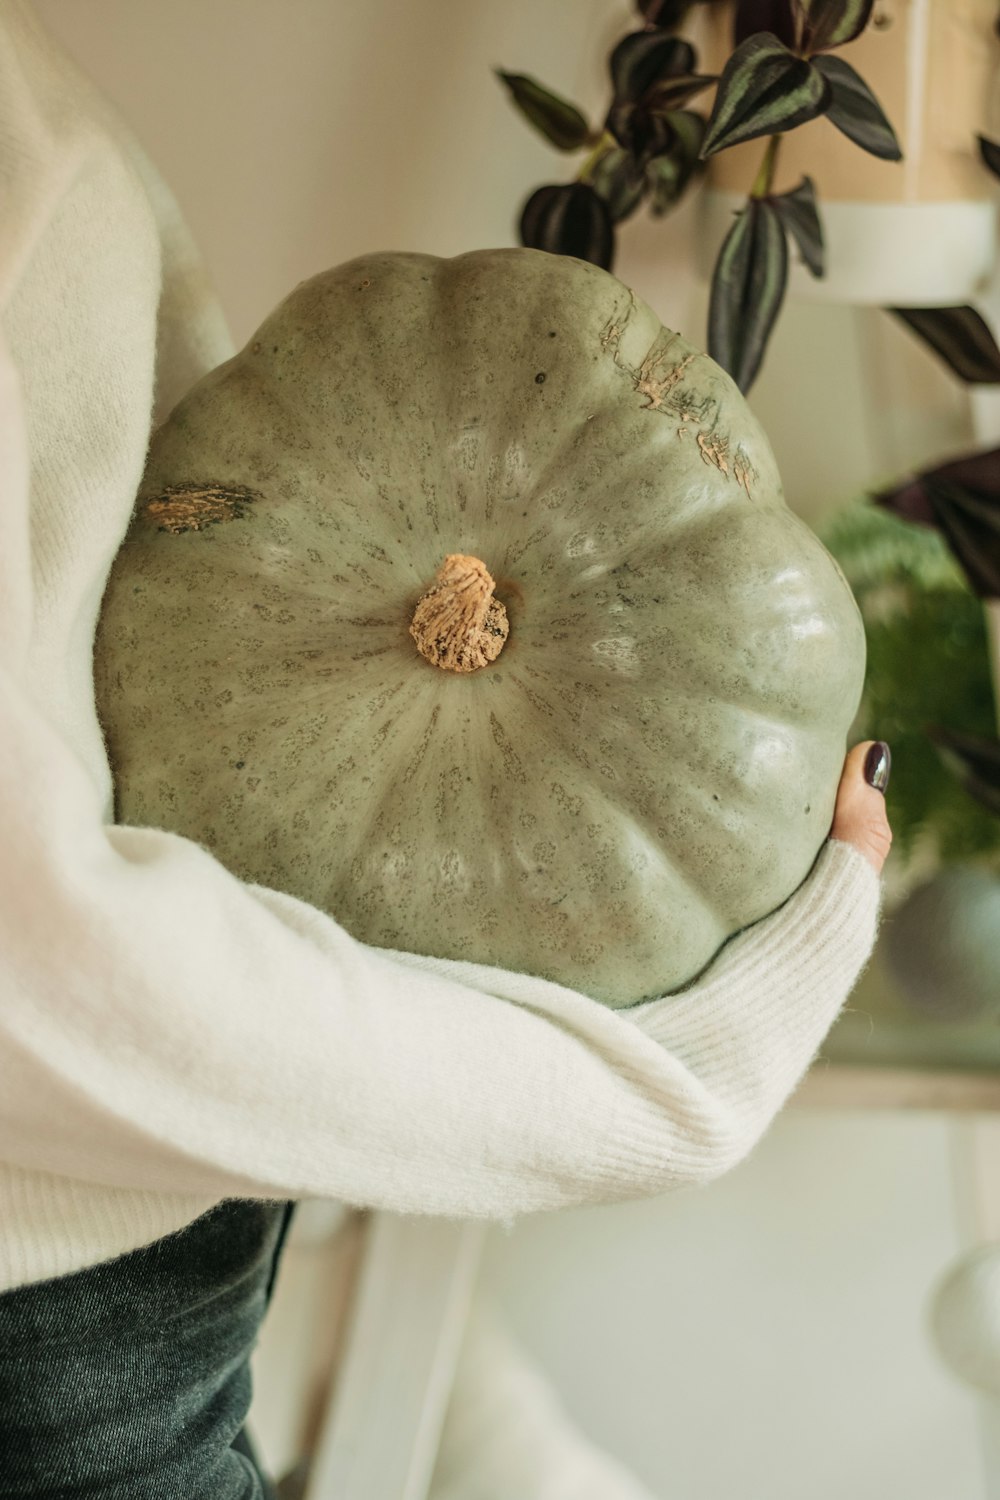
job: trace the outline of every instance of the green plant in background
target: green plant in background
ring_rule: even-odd
[[[1000,819],[988,816],[958,778],[952,742],[965,747],[989,744],[995,730],[986,629],[982,607],[941,535],[862,500],[843,511],[824,533],[824,540],[843,569],[859,603],[866,629],[868,660],[865,688],[856,728],[858,734],[888,739],[894,750],[894,767],[888,795],[897,855],[905,861],[929,843],[941,862],[954,862],[987,856],[1000,863]]]

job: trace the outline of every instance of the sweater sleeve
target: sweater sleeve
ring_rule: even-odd
[[[682,995],[617,1013],[553,984],[472,966],[411,960],[365,948],[319,911],[279,893],[243,886],[200,847],[164,832],[101,826],[98,791],[13,675],[4,673],[0,717],[3,859],[0,898],[0,1135],[6,1159],[19,1166],[109,1185],[187,1194],[332,1197],[397,1211],[502,1217],[534,1209],[642,1195],[713,1177],[750,1150],[812,1057],[872,944],[876,878],[854,850],[830,843],[803,889],[778,913],[732,943],[703,979]]]
[[[554,984],[490,969],[409,958],[366,948],[321,912],[277,892],[244,886],[200,846],[164,832],[107,825],[108,774],[90,687],[90,652],[103,579],[127,518],[148,435],[166,214],[155,227],[104,107],[57,61],[21,5],[0,16],[0,178],[9,212],[0,251],[0,313],[18,368],[0,352],[0,1158],[15,1172],[47,1174],[85,1184],[191,1198],[328,1196],[388,1210],[505,1218],[529,1210],[649,1194],[716,1175],[751,1148],[808,1064],[872,945],[877,898],[874,872],[847,846],[828,844],[804,888],[778,913],[735,941],[685,994],[618,1013]],[[160,331],[161,396],[221,347],[224,333],[203,321],[192,333]],[[189,245],[175,237],[174,267],[166,266],[166,322],[194,322],[205,295]]]

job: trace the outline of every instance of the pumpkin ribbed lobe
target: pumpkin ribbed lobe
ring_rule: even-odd
[[[417,603],[409,631],[424,658],[444,670],[469,673],[489,664],[497,658],[507,639],[509,626],[505,608],[494,596],[495,581],[479,558],[462,554],[449,554],[439,567],[433,584]]]

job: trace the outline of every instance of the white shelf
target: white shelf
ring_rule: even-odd
[[[795,1107],[928,1110],[951,1112],[1000,1112],[1000,1073],[877,1066],[857,1066],[820,1062],[811,1069],[790,1102]]]

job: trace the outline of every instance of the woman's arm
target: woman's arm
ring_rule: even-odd
[[[717,1174],[750,1148],[804,1070],[868,954],[874,933],[878,881],[870,864],[844,844],[830,843],[803,889],[778,913],[731,943],[701,981],[681,995],[617,1013],[555,985],[495,970],[399,958],[365,948],[317,910],[280,893],[244,887],[200,847],[164,832],[101,826],[98,791],[22,685],[6,671],[0,699],[0,786],[3,858],[0,897],[0,1141],[14,1165],[110,1184],[182,1193],[336,1197],[392,1210],[505,1217],[531,1209],[645,1194]]]
[[[9,364],[0,373],[0,1152],[23,1189],[23,1173],[57,1174],[75,1183],[184,1195],[332,1196],[394,1210],[505,1218],[527,1210],[650,1193],[715,1175],[752,1145],[814,1053],[869,951],[874,931],[878,881],[862,858],[831,844],[803,889],[776,915],[736,941],[685,995],[619,1014],[552,984],[495,971],[403,959],[363,947],[322,913],[279,893],[245,887],[196,844],[158,831],[105,826],[109,779],[93,709],[88,657],[103,576],[126,523],[147,443],[156,344],[163,390],[207,356],[188,338],[155,323],[160,296],[167,323],[193,320],[205,290],[187,250],[160,274],[171,238],[153,217],[112,119],[19,7],[0,21],[1,174],[8,206],[0,252],[0,315],[16,356],[27,412]]]

